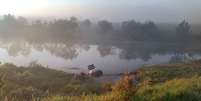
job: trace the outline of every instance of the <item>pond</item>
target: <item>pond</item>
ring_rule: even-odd
[[[12,63],[19,66],[27,66],[31,64],[29,63],[37,62],[37,63],[50,68],[61,70],[68,72],[78,73],[82,71],[85,72],[87,71],[87,65],[93,64],[99,69],[103,70],[104,73],[111,74],[120,73],[128,71],[132,71],[136,69],[145,65],[161,64],[170,63],[180,62],[192,59],[200,59],[200,53],[199,49],[195,50],[192,50],[192,44],[191,47],[183,46],[181,45],[169,44],[141,43],[125,43],[117,44],[113,43],[105,44],[100,44],[78,43],[74,44],[70,43],[33,43],[22,41],[13,41],[11,42],[0,42],[0,61],[4,63]]]

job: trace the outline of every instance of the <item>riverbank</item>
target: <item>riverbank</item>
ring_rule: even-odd
[[[137,83],[134,83],[132,77],[128,75],[124,75],[121,80],[117,81],[116,83],[106,82],[102,84],[96,82],[93,77],[85,76],[80,76],[76,77],[72,74],[66,73],[62,71],[58,71],[37,65],[29,67],[18,67],[12,64],[4,64],[0,66],[0,71],[1,77],[0,81],[1,95],[1,100],[18,101],[29,101],[33,98],[33,101],[176,101],[200,101],[201,97],[201,92],[200,94],[201,86],[201,61],[190,61],[192,62],[174,64],[154,65],[141,68],[137,70],[138,79],[137,77]]]
[[[155,65],[151,66],[143,67],[138,70],[140,78],[137,84],[132,84],[132,86],[129,85],[131,85],[128,78],[125,77],[123,78],[115,84],[111,85],[111,90],[106,93],[100,95],[92,94],[94,95],[72,96],[61,96],[49,97],[43,100],[46,101],[81,101],[79,100],[86,101],[201,101],[201,92],[200,94],[201,86],[201,61],[190,61],[192,62],[175,64]]]

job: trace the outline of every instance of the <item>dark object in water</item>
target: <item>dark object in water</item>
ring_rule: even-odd
[[[96,68],[94,65],[95,64],[92,64],[88,66],[88,70],[92,70]]]
[[[91,76],[96,77],[100,77],[104,74],[103,73],[101,70],[97,70],[93,72],[92,71]]]

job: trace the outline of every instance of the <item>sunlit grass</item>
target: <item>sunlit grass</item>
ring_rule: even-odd
[[[16,67],[15,65],[9,64],[2,65],[0,68],[1,78],[1,95],[0,97],[2,101],[201,101],[201,61],[195,61],[193,62],[176,64],[158,65],[151,66],[142,68],[138,70],[139,76],[138,83],[134,83],[132,77],[128,75],[124,75],[122,79],[113,84],[108,83],[100,85],[100,83],[95,83],[90,77],[86,77],[86,79],[75,79],[72,74],[70,74],[60,71],[53,70],[39,66],[26,68],[24,67]]]

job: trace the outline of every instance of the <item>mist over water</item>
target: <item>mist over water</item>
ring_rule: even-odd
[[[201,97],[201,19],[201,5],[201,0],[0,0],[0,101],[89,101],[149,101],[150,99],[153,101],[200,101]]]
[[[94,64],[105,73],[119,73],[127,71],[132,71],[142,66],[147,65],[184,62],[188,60],[192,60],[200,58],[201,47],[200,46],[200,34],[199,25],[191,25],[185,20],[178,24],[159,24],[152,21],[144,22],[140,22],[133,20],[124,21],[120,23],[116,23],[105,20],[94,22],[88,19],[84,20],[80,20],[75,17],[64,19],[57,19],[49,21],[37,20],[30,22],[25,17],[16,17],[12,15],[4,15],[3,19],[0,20],[0,61],[5,63],[8,62],[21,66],[26,66],[34,62],[52,68],[66,71],[67,72],[75,72],[86,71],[89,64]]]
[[[0,47],[0,53],[1,57],[0,60],[3,62],[7,62],[15,64],[19,66],[28,66],[31,62],[36,62],[44,66],[48,66],[48,67],[69,72],[79,73],[81,71],[87,71],[87,66],[90,64],[94,64],[100,69],[104,71],[104,73],[119,73],[127,71],[132,71],[142,66],[146,65],[161,64],[173,62],[182,62],[189,59],[196,59],[200,58],[200,51],[182,51],[184,50],[177,47],[173,47],[173,45],[165,46],[154,45],[148,46],[144,44],[137,44],[131,43],[133,44],[116,45],[84,44],[74,44],[52,43],[29,43],[25,41],[21,41],[19,42],[1,42]]]

